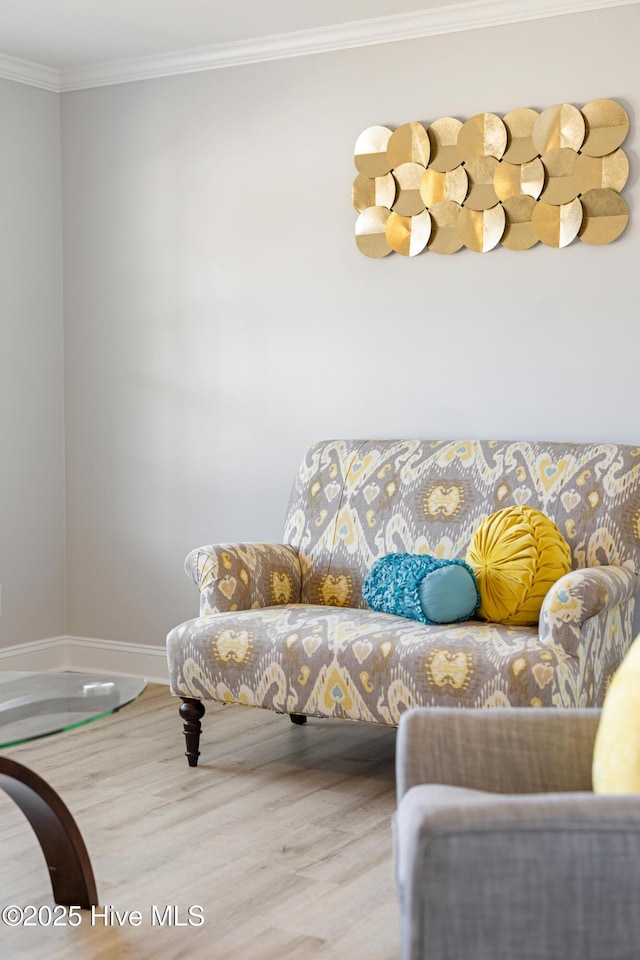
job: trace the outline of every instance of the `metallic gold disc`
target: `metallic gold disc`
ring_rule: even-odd
[[[431,217],[426,210],[416,216],[408,217],[399,216],[391,212],[386,225],[386,237],[389,244],[394,251],[402,255],[411,257],[420,253],[425,249],[431,233]]]
[[[576,199],[568,203],[561,205],[550,204],[543,201],[537,201],[532,217],[532,226],[535,234],[541,242],[549,246],[558,248],[566,246],[574,240],[581,226],[583,213],[580,200]]]
[[[391,167],[387,157],[387,144],[393,132],[388,128],[383,126],[372,126],[361,133],[356,142],[354,150],[354,159],[357,170],[365,176],[372,178],[382,176],[389,172]]]
[[[578,155],[574,150],[567,148],[559,148],[548,151],[541,158],[545,171],[545,185],[540,197],[547,203],[561,205],[569,202],[578,196],[579,188],[575,172]]]
[[[525,250],[533,246],[539,241],[533,229],[532,222],[533,213],[536,207],[536,201],[533,197],[526,195],[508,197],[502,203],[505,213],[506,221],[505,230],[500,243],[505,247],[512,250]]]
[[[629,164],[626,154],[621,148],[611,154],[601,157],[592,157],[583,153],[578,155],[575,168],[575,176],[579,191],[582,194],[592,189],[610,188],[619,192],[623,189],[627,181],[629,173]]]
[[[486,252],[494,248],[500,241],[505,228],[505,212],[501,204],[498,204],[491,209],[479,211],[463,207],[459,216],[457,226],[458,233],[465,246],[476,252]]]
[[[447,200],[451,200],[461,204],[465,201],[468,190],[468,178],[464,166],[459,166],[450,171],[440,172],[429,168],[423,173],[420,183],[420,194],[427,208],[431,208],[434,204]]]
[[[459,166],[463,159],[457,146],[458,134],[462,127],[462,122],[454,118],[447,117],[436,120],[427,129],[431,147],[431,154],[429,164],[430,168],[439,172],[447,172]]]
[[[359,213],[370,207],[377,206],[392,207],[396,194],[396,183],[391,172],[381,177],[369,178],[359,174],[353,182],[352,191],[352,201],[355,208]]]
[[[401,216],[413,216],[419,214],[426,208],[420,194],[420,182],[425,169],[422,165],[415,163],[404,163],[394,169],[393,173],[397,186],[396,199],[393,208],[395,213]]]
[[[475,157],[466,162],[465,167],[469,182],[469,188],[465,203],[465,207],[478,211],[485,210],[495,206],[499,199],[494,188],[494,178],[500,162],[493,157],[486,157]]]
[[[507,131],[503,122],[497,115],[489,113],[476,115],[465,122],[459,132],[457,144],[464,161],[468,161],[476,157],[494,157],[499,160],[504,154],[507,143]]]
[[[510,197],[525,195],[538,199],[543,188],[545,179],[545,171],[541,161],[537,157],[530,162],[519,164],[514,164],[503,161],[499,163],[494,176],[494,189],[499,199],[503,201]]]
[[[392,134],[387,146],[387,154],[391,169],[395,168],[405,163],[418,163],[425,167],[429,164],[430,152],[430,142],[425,128],[419,122],[410,122],[399,127]]]
[[[441,254],[453,254],[463,246],[463,242],[457,231],[457,224],[463,208],[454,201],[443,201],[435,204],[430,210],[431,220],[431,234],[428,245],[430,251]]]
[[[542,155],[551,150],[563,148],[569,148],[575,151],[579,150],[584,140],[585,134],[585,121],[581,112],[571,104],[564,103],[550,107],[543,111],[535,122],[532,133],[533,142],[538,153]]]
[[[626,137],[629,129],[629,118],[623,107],[614,100],[606,99],[597,99],[585,105],[581,111],[586,121],[586,135],[582,148],[582,152],[592,157],[600,157],[613,152],[620,146]]]
[[[357,219],[355,229],[357,247],[365,256],[373,258],[381,258],[391,253],[392,249],[387,240],[385,232],[386,224],[391,212],[386,207],[374,206],[363,211]]]
[[[502,160],[515,164],[524,164],[534,159],[539,152],[533,142],[532,135],[533,127],[539,115],[537,111],[529,108],[515,109],[503,117],[503,122],[507,130],[508,138],[508,144]]]
[[[591,189],[581,197],[581,201],[583,209],[583,219],[579,235],[582,240],[590,244],[598,245],[610,243],[619,237],[625,229],[629,220],[629,211],[625,200],[613,189]]]

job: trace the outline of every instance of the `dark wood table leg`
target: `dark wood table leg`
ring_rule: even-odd
[[[76,905],[86,909],[98,904],[97,890],[89,856],[79,829],[72,815],[57,793],[42,778],[26,767],[7,758],[0,757],[0,788],[8,794],[23,812],[37,836],[49,870],[55,902],[64,905]]]

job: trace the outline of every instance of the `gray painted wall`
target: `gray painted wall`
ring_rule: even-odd
[[[292,474],[309,443],[328,436],[435,436],[640,441],[634,394],[639,344],[634,276],[638,262],[637,181],[638,6],[67,94],[62,97],[67,475],[67,633],[157,645],[173,624],[197,612],[197,594],[182,572],[183,556],[194,545],[228,539],[279,539]],[[355,214],[350,205],[353,143],[364,127],[531,106],[540,109],[563,100],[580,105],[599,97],[619,98],[630,114],[633,131],[626,143],[632,171],[625,193],[633,218],[625,236],[612,246],[491,252],[369,261],[358,253],[353,238]]]
[[[2,608],[0,620],[0,648],[64,633],[64,533],[63,382],[61,260],[60,131],[59,99],[55,94],[7,81],[0,81],[0,223],[0,289],[3,295],[0,316],[0,436],[2,440],[2,464],[0,472],[0,583],[2,587]]]

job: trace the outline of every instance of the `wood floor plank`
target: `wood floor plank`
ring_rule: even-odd
[[[211,960],[236,955],[247,960],[397,960],[400,954],[397,904],[392,870],[391,819],[395,806],[394,762],[395,730],[372,725],[310,719],[303,728],[269,711],[208,703],[203,723],[200,766],[187,767],[177,701],[164,686],[151,685],[139,700],[114,715],[79,729],[9,749],[5,754],[33,769],[58,791],[78,822],[92,860],[101,902],[127,918],[122,927],[84,912],[81,926],[10,928],[0,923],[0,950],[10,960],[171,960]],[[0,905],[54,907],[44,858],[24,816],[4,794],[0,792]],[[189,906],[201,906],[205,922],[197,926],[198,912],[189,920]],[[140,926],[130,923],[130,911],[141,913]],[[181,925],[168,925],[167,916]]]

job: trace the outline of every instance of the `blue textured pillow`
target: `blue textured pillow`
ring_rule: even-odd
[[[480,597],[472,569],[462,559],[440,560],[428,555],[405,554],[388,554],[375,561],[363,584],[363,598],[372,609],[418,620],[427,624],[458,622],[470,619],[477,611],[480,604]]]

